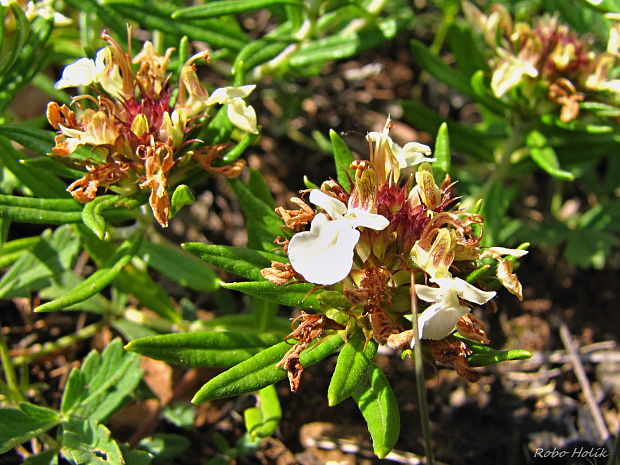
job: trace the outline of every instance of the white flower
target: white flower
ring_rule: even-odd
[[[398,163],[400,169],[407,168],[425,162],[434,162],[437,158],[427,158],[432,152],[429,146],[416,142],[409,142],[402,148],[392,140],[388,135],[390,126],[391,126],[389,116],[382,132],[369,132],[366,139],[375,143],[375,151],[386,150],[389,156],[385,158],[394,157]]]
[[[495,96],[499,98],[503,96],[522,81],[524,76],[528,76],[532,78],[538,77],[538,70],[530,63],[511,54],[502,48],[498,48],[497,52],[501,59],[500,65],[494,70],[491,82],[491,87]]]
[[[288,246],[288,254],[292,267],[308,281],[316,284],[327,285],[339,282],[348,275],[352,267],[354,249],[360,237],[360,233],[356,228],[361,226],[377,230],[383,230],[389,225],[389,221],[381,215],[372,213],[358,208],[349,208],[342,202],[314,188],[310,194],[309,200],[323,209],[333,219],[329,220],[323,212],[316,215],[312,222],[310,231],[301,232],[294,235],[291,239]]]
[[[105,47],[98,51],[94,60],[87,58],[81,58],[64,68],[61,79],[55,84],[55,88],[60,89],[70,87],[86,86],[92,83],[99,82],[106,92],[115,97],[119,96],[122,92],[122,79],[119,72],[118,66],[112,63],[111,48]]]
[[[255,111],[252,106],[247,105],[244,99],[255,89],[256,85],[245,85],[247,86],[218,88],[213,93],[206,101],[206,105],[223,104],[228,106],[227,114],[231,122],[236,126],[243,130],[254,134],[258,133],[257,126],[257,120]]]
[[[485,292],[459,278],[436,278],[430,280],[440,287],[431,287],[423,285],[416,285],[416,294],[422,300],[433,303],[418,316],[418,326],[421,339],[439,340],[451,334],[460,318],[469,312],[470,308],[460,303],[459,298],[481,305],[487,302],[495,296],[495,292]]]

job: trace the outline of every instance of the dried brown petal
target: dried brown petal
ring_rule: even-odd
[[[405,331],[388,336],[387,340],[387,344],[389,348],[396,349],[403,349],[410,348],[412,341],[414,338],[414,331],[411,329]]]
[[[291,280],[296,279],[303,282],[303,277],[296,272],[290,264],[273,261],[271,263],[271,267],[262,269],[260,274],[267,280],[279,286],[289,283]]]
[[[167,173],[171,170],[174,165],[174,161],[171,148],[167,144],[157,143],[155,146],[140,146],[137,152],[138,156],[144,160],[146,181],[140,184],[141,188],[151,188],[151,193],[149,199],[149,203],[156,219],[161,226],[168,227],[168,217],[170,206],[170,202],[167,190]]]
[[[292,197],[290,201],[301,208],[298,209],[290,210],[280,207],[276,208],[276,212],[283,220],[286,227],[298,232],[304,230],[307,224],[312,221],[312,220],[316,214],[314,210],[299,197]]]
[[[89,172],[82,178],[77,180],[68,187],[66,191],[70,192],[74,199],[82,203],[86,203],[93,200],[96,196],[99,187],[108,186],[117,182],[127,176],[127,172],[131,169],[131,165],[124,161],[111,159],[105,163],[88,167]]]
[[[517,275],[513,271],[513,262],[510,260],[499,260],[498,265],[497,272],[497,276],[500,281],[505,288],[511,293],[516,296],[521,302],[523,299],[522,290],[522,286],[518,279]]]
[[[423,340],[424,344],[430,351],[437,363],[452,366],[460,376],[466,379],[470,382],[477,382],[480,378],[480,374],[471,369],[467,363],[466,357],[470,355],[471,351],[463,342],[458,340],[453,337],[449,337],[439,340]]]
[[[467,338],[478,342],[482,344],[489,344],[490,341],[486,334],[487,325],[482,321],[475,317],[471,312],[461,317],[458,322],[458,330],[461,335]]]
[[[369,309],[369,317],[372,329],[372,338],[380,344],[389,344],[390,337],[400,332],[400,328],[396,324],[384,310],[378,307],[372,306]]]

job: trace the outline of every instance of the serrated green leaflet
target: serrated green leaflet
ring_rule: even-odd
[[[262,350],[275,344],[282,340],[281,336],[272,333],[252,334],[228,331],[194,331],[196,332],[171,334],[136,339],[127,344],[126,349],[151,358],[185,366],[199,366],[215,368],[229,368],[242,362],[255,355]]]
[[[86,419],[72,417],[62,422],[63,432],[63,446],[61,450],[62,456],[73,463],[88,465],[124,465],[125,461],[122,453],[118,445],[110,436],[110,431],[103,425],[92,419]]]
[[[236,274],[255,281],[263,280],[260,270],[271,266],[271,261],[288,262],[287,258],[272,253],[229,246],[213,245],[194,242],[182,244],[183,249],[197,256],[203,260],[226,271]]]
[[[39,435],[58,424],[61,418],[58,412],[45,408],[26,403],[20,403],[20,409],[10,408],[0,408],[0,453],[4,453],[16,446]]]
[[[400,415],[394,393],[387,379],[379,367],[373,364],[368,369],[357,388],[352,394],[365,420],[373,442],[374,453],[380,458],[385,457],[393,448],[398,438],[400,431]]]
[[[39,306],[34,309],[35,312],[46,312],[60,310],[82,301],[86,300],[99,292],[113,281],[136,253],[141,243],[143,237],[141,232],[137,232],[131,237],[125,241],[103,267],[96,271],[90,276],[66,294],[50,302]]]
[[[246,294],[284,305],[293,306],[317,310],[321,309],[323,305],[336,306],[344,308],[350,304],[341,292],[318,289],[313,284],[307,283],[291,284],[284,286],[279,286],[267,281],[249,282],[223,283],[220,285],[225,288],[242,292]]]
[[[327,394],[329,405],[333,406],[338,404],[352,395],[353,391],[357,389],[360,380],[368,368],[375,356],[379,345],[372,339],[367,341],[365,335],[362,330],[356,327],[353,333],[339,354],[337,361],[336,366],[332,375]]]
[[[191,403],[200,404],[215,399],[239,395],[250,392],[256,391],[272,384],[286,377],[286,372],[282,369],[275,366],[292,346],[289,342],[284,341],[260,352],[256,355],[224,372],[207,382],[196,394]],[[311,345],[302,352],[300,358],[301,364],[306,367],[318,362],[335,352],[342,346],[344,340],[337,334],[332,334]]]
[[[198,291],[211,292],[219,287],[219,278],[208,265],[180,249],[162,244],[158,244],[148,241],[143,243],[141,250],[148,265],[157,270],[174,281],[184,286]]]
[[[258,403],[258,407],[253,408],[249,408],[244,411],[244,420],[247,431],[252,437],[265,438],[274,434],[282,415],[280,403],[275,387],[271,385],[262,389],[256,393]]]
[[[330,137],[336,169],[338,182],[349,192],[351,191],[351,186],[349,180],[353,178],[354,173],[350,166],[354,159],[350,150],[346,144],[338,134],[334,130],[330,130]]]
[[[178,10],[172,14],[173,18],[191,19],[202,18],[208,18],[231,14],[241,13],[261,8],[265,8],[276,5],[290,5],[302,7],[305,5],[299,0],[216,0],[206,4],[185,8]]]
[[[64,271],[71,269],[79,249],[80,241],[71,232],[70,226],[60,226],[53,234],[50,229],[43,232],[40,239],[32,249],[24,252],[0,281],[0,297],[4,298],[23,297],[29,296],[32,291],[48,286],[55,277]]]
[[[138,384],[142,376],[142,372],[139,366],[140,358],[135,354],[124,351],[120,340],[116,339],[100,354],[95,351],[90,352],[79,369],[72,369],[62,400],[61,411],[66,415],[72,414],[98,421],[104,421],[129,400],[129,396]]]

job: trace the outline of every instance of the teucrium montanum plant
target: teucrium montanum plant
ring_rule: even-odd
[[[239,174],[245,163],[240,161],[228,166],[216,166],[212,163],[220,158],[227,145],[205,142],[201,147],[188,149],[191,142],[202,142],[187,136],[199,125],[204,125],[212,115],[214,105],[226,105],[229,119],[238,128],[248,133],[258,134],[254,109],[243,101],[252,92],[254,85],[216,89],[211,96],[198,79],[195,62],[209,58],[204,52],[192,56],[182,67],[175,87],[167,70],[174,49],[168,49],[163,56],[158,54],[151,43],[147,41],[140,52],[133,57],[107,34],[101,36],[110,44],[97,52],[95,59],[82,58],[64,68],[62,77],[55,86],[59,88],[90,86],[98,97],[83,95],[74,97],[72,106],[77,110],[52,102],[48,105],[47,116],[51,125],[59,131],[53,151],[54,156],[66,158],[87,171],[85,175],[70,185],[67,189],[76,200],[84,203],[94,200],[100,187],[112,188],[129,197],[142,189],[150,190],[149,202],[156,219],[163,226],[167,226],[170,209],[169,191],[172,183],[179,184],[189,164],[193,163],[210,172],[232,177]],[[89,147],[91,156],[84,159],[74,156],[79,146]]]
[[[384,457],[396,443],[400,427],[397,403],[386,377],[373,362],[379,344],[409,353],[415,340],[412,328],[412,275],[415,283],[421,346],[436,362],[454,367],[460,375],[473,382],[481,376],[471,368],[530,356],[526,351],[499,351],[489,348],[484,323],[470,312],[476,306],[489,305],[496,294],[491,288],[500,283],[521,299],[521,286],[513,270],[514,260],[527,252],[497,247],[480,247],[483,219],[479,214],[463,210],[453,192],[455,185],[447,174],[438,185],[431,164],[437,160],[437,170],[450,165],[447,150],[433,154],[428,146],[414,142],[400,147],[389,137],[389,118],[382,131],[369,133],[370,160],[354,161],[347,147],[334,131],[331,135],[336,161],[340,168],[338,180],[329,180],[302,192],[302,196],[291,199],[298,209],[277,208],[281,227],[269,207],[236,179],[233,184],[249,221],[257,221],[248,234],[281,233],[269,250],[252,250],[195,243],[184,244],[185,249],[226,270],[247,277],[250,281],[222,285],[251,295],[255,306],[264,307],[264,301],[305,308],[293,321],[293,331],[281,342],[261,350],[259,337],[272,336],[276,326],[263,325],[263,333],[231,331],[167,335],[133,340],[128,349],[159,359],[191,364],[190,354],[199,365],[218,366],[229,364],[230,368],[207,382],[197,393],[192,402],[201,403],[218,398],[252,392],[260,392],[288,375],[291,391],[298,389],[305,368],[340,350],[328,391],[328,402],[333,406],[352,396],[368,423],[376,454]],[[206,353],[218,347],[228,351],[216,360]],[[257,354],[248,358],[244,348],[253,339]],[[235,344],[239,344],[239,357],[233,357]],[[203,349],[193,349],[199,340]]]

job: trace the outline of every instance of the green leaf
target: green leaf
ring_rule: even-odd
[[[238,54],[233,65],[234,85],[239,86],[246,84],[246,73],[250,70],[270,60],[275,57],[285,49],[291,42],[290,40],[278,40],[267,38],[262,39],[249,42]]]
[[[10,408],[0,408],[0,453],[6,453],[14,447],[36,437],[55,426],[60,422],[61,418],[58,412],[53,410],[26,403],[20,403],[20,409]]]
[[[69,415],[73,414],[99,421],[104,421],[128,401],[130,395],[135,389],[142,377],[142,372],[139,366],[140,362],[140,356],[124,351],[120,339],[116,339],[100,354],[94,350],[90,352],[79,369],[74,368],[70,374],[62,399],[61,410],[64,415]]]
[[[450,143],[447,123],[443,122],[439,128],[436,138],[435,149],[433,155],[437,160],[432,164],[435,177],[438,181],[442,181],[446,174],[450,173],[451,162]]]
[[[421,104],[414,101],[401,101],[400,103],[403,108],[405,120],[420,130],[431,133],[437,133],[441,125],[446,123],[448,127],[450,136],[450,141],[454,149],[472,155],[481,160],[492,162],[495,145],[505,138],[506,134],[488,134],[470,127],[449,121],[444,121],[445,118]]]
[[[118,37],[124,39],[127,35],[126,26],[127,28],[127,20],[111,8],[108,4],[103,2],[101,3],[97,0],[67,0],[67,3],[73,7],[77,11],[85,11],[90,13],[97,18],[107,27],[113,30]]]
[[[30,456],[24,460],[23,465],[56,465],[58,461],[57,458],[59,451],[58,449],[49,449],[38,454]]]
[[[351,163],[355,160],[350,150],[342,138],[332,128],[329,133],[332,145],[334,159],[336,167],[337,177],[338,182],[344,187],[347,192],[351,192],[351,187],[349,179],[354,179],[354,172],[350,167]]]
[[[39,242],[40,238],[38,235],[33,237],[26,237],[7,242],[1,245],[0,250],[0,268],[4,268],[14,263],[22,255],[24,251],[30,250]]]
[[[0,195],[0,218],[5,218],[20,222],[34,223],[39,224],[59,224],[78,223],[82,221],[82,205],[73,199],[41,198],[37,198],[6,195]],[[103,217],[111,221],[124,220],[134,217],[134,213],[130,210],[125,208],[119,208],[112,204],[109,209],[103,211]],[[137,203],[137,201],[132,200],[123,202],[123,206],[133,208]]]
[[[177,19],[185,19],[208,18],[231,14],[236,14],[258,9],[282,4],[303,7],[303,3],[299,0],[219,0],[211,1],[207,4],[184,8],[176,11],[172,14],[172,18]]]
[[[195,24],[181,19],[171,20],[170,15],[177,9],[172,5],[168,6],[160,2],[147,1],[140,4],[128,1],[124,2],[115,1],[110,3],[118,13],[138,22],[147,29],[156,29],[177,37],[185,35],[191,39],[203,41],[214,47],[222,47],[238,51],[249,41],[243,34],[236,33],[219,19],[201,21]]]
[[[141,232],[136,232],[120,246],[113,256],[108,260],[106,264],[66,294],[52,301],[39,306],[34,309],[35,312],[49,312],[64,309],[72,305],[86,300],[99,292],[113,281],[134,256],[141,244],[143,236]]]
[[[179,456],[189,448],[191,444],[189,439],[179,434],[164,433],[160,433],[141,440],[137,447],[153,455],[157,462],[166,461],[170,461]]]
[[[415,62],[421,68],[439,80],[445,83],[450,87],[464,94],[473,98],[474,93],[470,85],[468,76],[460,70],[453,68],[448,65],[440,58],[432,54],[426,45],[419,41],[414,39],[410,43]]]
[[[329,406],[334,406],[351,396],[358,387],[359,383],[375,356],[379,345],[373,340],[367,340],[365,335],[360,328],[355,327],[354,331],[340,353],[329,385],[327,394]]]
[[[275,207],[275,203],[267,182],[261,173],[257,169],[250,168],[249,172],[250,176],[248,182],[248,187],[249,191],[272,209],[276,208]]]
[[[175,364],[194,367],[199,366],[215,368],[229,368],[255,355],[262,350],[282,340],[281,336],[270,333],[250,334],[228,331],[223,332],[215,331],[194,331],[196,332],[169,334],[135,339],[127,344],[125,349],[155,359]]]
[[[248,235],[248,247],[253,249],[269,251],[278,247],[273,242],[281,233],[281,229],[282,221],[270,206],[266,203],[252,194],[248,187],[239,180],[235,179],[229,181],[239,201],[241,208],[244,213],[246,220],[246,228]]]
[[[99,196],[84,205],[82,212],[82,221],[99,239],[103,239],[105,237],[106,229],[106,222],[102,212],[103,208],[112,206],[122,202],[123,198],[115,195],[106,195],[102,196]]]
[[[282,369],[275,366],[284,356],[291,347],[290,342],[284,341],[265,350],[213,378],[200,388],[192,400],[192,403],[199,404],[220,398],[234,396],[259,390],[276,382],[286,377],[286,372]],[[300,362],[303,366],[307,367],[322,360],[338,350],[344,344],[342,339],[337,333],[323,338],[317,343],[313,343],[301,353]]]
[[[84,419],[75,417],[71,417],[62,423],[63,431],[63,446],[61,449],[61,455],[69,461],[76,464],[95,465],[126,465],[121,451],[118,445],[110,436],[110,432],[104,425],[100,424],[94,419]]]
[[[376,46],[385,41],[392,39],[401,27],[407,23],[408,19],[403,17],[396,19],[390,18],[370,25],[364,29],[356,32],[348,32],[340,33],[305,43],[291,56],[290,63],[291,67],[302,69],[312,66],[321,65],[326,62],[350,57]]]
[[[0,298],[29,297],[32,291],[38,290],[48,285],[58,275],[64,271],[71,269],[79,250],[80,240],[73,235],[69,226],[62,226],[52,233],[49,229],[42,233],[40,240],[31,251],[26,251],[4,275],[0,281]]]
[[[261,251],[228,246],[216,245],[194,242],[182,244],[183,249],[197,256],[203,260],[226,271],[236,274],[255,281],[263,280],[260,270],[271,266],[271,261],[276,261],[287,263],[288,259],[285,257],[270,253]]]
[[[530,151],[531,158],[544,170],[552,176],[563,180],[570,181],[574,180],[574,175],[571,173],[560,168],[558,159],[554,149],[549,145],[544,135],[538,131],[534,130],[527,134],[526,143]]]
[[[8,123],[0,125],[0,135],[16,142],[33,152],[39,155],[45,155],[50,152],[54,144],[54,132],[32,127],[25,124]],[[46,156],[45,159],[52,159]]]
[[[72,270],[67,270],[57,275],[49,286],[42,288],[39,292],[39,297],[43,300],[53,300],[62,297],[84,282],[83,278]],[[111,307],[110,301],[100,294],[96,294],[91,297],[68,307],[64,310],[74,310],[90,312],[102,315],[110,311]]]
[[[64,183],[53,175],[37,169],[23,166],[19,161],[23,156],[19,151],[12,147],[10,143],[3,137],[0,137],[0,162],[9,170],[19,178],[21,182],[33,192],[37,197],[64,198],[71,196],[65,189],[66,187]]]
[[[400,431],[400,416],[396,399],[393,391],[387,379],[379,367],[373,364],[366,372],[357,389],[353,392],[353,396],[367,424],[373,443],[374,453],[380,458],[385,457],[393,448],[398,438]]]
[[[195,197],[187,185],[182,184],[177,186],[172,194],[169,218],[170,219],[174,218],[176,215],[184,206],[193,204],[196,200]]]
[[[475,367],[485,366],[511,360],[525,360],[531,358],[532,354],[526,350],[512,350],[500,351],[461,336],[458,332],[453,335],[466,344],[473,353],[467,358],[468,366]]]
[[[143,243],[141,251],[146,255],[144,259],[147,264],[172,280],[184,286],[198,291],[211,292],[219,287],[219,278],[211,268],[204,263],[180,249],[162,244],[158,244],[148,241]]]
[[[249,408],[244,411],[244,419],[246,428],[251,437],[264,438],[274,435],[282,415],[279,399],[275,388],[272,384],[257,392],[258,403],[258,407],[254,408]]]
[[[26,44],[30,31],[30,24],[23,10],[19,7],[17,3],[8,3],[15,21],[15,36],[12,41],[13,43],[11,48],[0,61],[0,77],[6,74],[14,65],[20,53]],[[3,11],[3,23],[6,17]]]
[[[205,329],[215,331],[234,331],[248,333],[260,333],[259,328],[257,325],[256,316],[253,311],[252,313],[219,316],[207,321],[202,321],[197,322],[196,326],[201,329]],[[277,335],[282,338],[291,331],[291,320],[280,317],[272,318],[266,331]]]
[[[234,290],[256,297],[281,304],[295,307],[296,306],[309,309],[320,310],[324,304],[327,305],[345,308],[350,305],[342,293],[337,291],[330,291],[322,289],[317,289],[315,285],[308,283],[289,284],[284,286],[278,286],[268,281],[262,281],[260,282],[246,282],[222,283],[221,286],[227,289]]]

